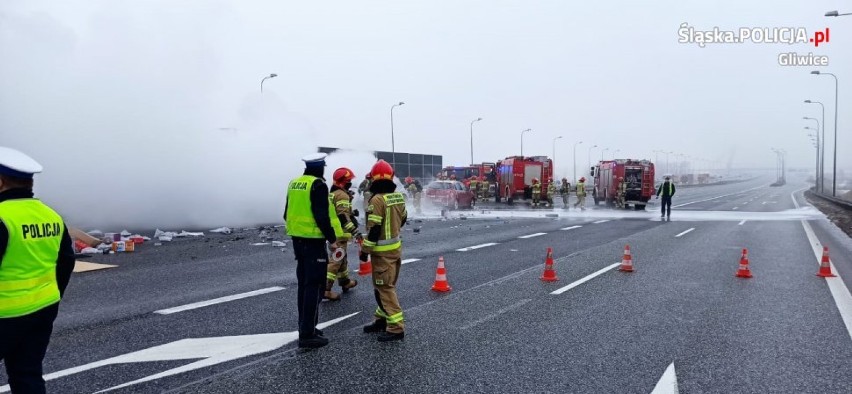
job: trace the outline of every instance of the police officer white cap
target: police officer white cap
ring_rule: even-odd
[[[32,179],[33,174],[42,172],[43,166],[29,156],[17,150],[11,148],[0,146],[0,174],[16,178]]]
[[[303,157],[302,159],[305,163],[306,167],[322,167],[326,166],[325,160],[328,154],[322,153],[314,153]]]

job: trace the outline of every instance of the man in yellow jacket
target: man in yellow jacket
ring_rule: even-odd
[[[13,393],[45,393],[42,364],[48,345],[59,304],[75,265],[75,257],[71,239],[61,216],[33,196],[33,174],[42,172],[42,166],[24,153],[5,147],[0,147],[0,359],[5,363],[9,384]]]

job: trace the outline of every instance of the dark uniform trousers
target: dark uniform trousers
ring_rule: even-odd
[[[0,357],[5,363],[10,387],[13,393],[46,393],[43,377],[42,362],[45,355],[52,332],[54,319],[57,317],[59,302],[30,314],[12,318],[0,318]]]
[[[662,199],[661,206],[661,216],[670,216],[672,200],[672,196],[668,196],[664,195],[660,198]]]
[[[293,237],[293,243],[294,251],[297,262],[298,298],[299,330],[300,338],[309,338],[315,336],[315,329],[318,322],[318,309],[326,288],[326,277],[328,261],[328,256],[325,239],[310,239]]]

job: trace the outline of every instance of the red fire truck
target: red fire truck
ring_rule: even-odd
[[[512,156],[498,162],[497,169],[497,188],[496,199],[498,202],[504,199],[507,203],[512,204],[516,198],[531,199],[531,191],[532,179],[536,178],[540,181],[542,189],[542,193],[545,193],[548,185],[553,175],[553,165],[552,160],[544,156],[528,157]]]
[[[627,185],[625,200],[626,205],[633,205],[635,210],[643,210],[648,202],[655,193],[654,174],[654,164],[647,160],[617,159],[615,160],[601,161],[595,166],[591,168],[591,174],[594,179],[593,199],[597,206],[599,202],[603,202],[608,206],[613,206],[617,195],[616,189],[619,177],[623,177]]]
[[[449,180],[454,179],[467,184],[471,177],[475,177],[480,181],[486,180],[489,176],[489,174],[493,174],[496,166],[495,163],[489,163],[484,163],[474,164],[467,166],[449,166],[442,169],[439,175],[440,178]]]

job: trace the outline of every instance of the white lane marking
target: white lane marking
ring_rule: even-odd
[[[483,243],[485,244],[481,244],[463,248],[457,249],[457,251],[462,252],[471,251],[469,250],[474,250],[486,247],[497,245],[497,243]]]
[[[765,186],[759,186],[754,188],[738,192],[722,195],[702,200],[693,201],[685,203],[671,206],[674,208],[676,208],[697,203],[715,200],[721,198],[727,197],[732,195],[744,193],[762,188]]]
[[[402,260],[401,264],[406,264],[418,261],[422,260],[421,259],[415,258],[408,258],[410,259],[406,259]]]
[[[523,299],[516,303],[500,309],[497,311],[483,318],[479,319],[460,327],[460,329],[465,330],[473,327],[493,319],[504,313],[520,307],[531,301],[531,299]]]
[[[851,338],[852,338],[852,295],[846,285],[833,263],[829,260],[832,271],[837,277],[824,278],[829,288],[844,323]],[[823,246],[815,234],[810,224],[805,220],[800,220],[803,226],[816,258],[818,266],[821,261]],[[802,190],[797,190],[790,194],[795,206],[798,210],[799,205],[793,194]]]
[[[747,202],[742,203],[742,205],[746,205],[750,202],[747,201]]]
[[[574,225],[576,226],[565,227],[567,228],[561,228],[562,231],[572,230],[573,229],[580,228],[583,226],[579,225]]]
[[[767,201],[763,201],[761,205],[766,205],[767,203]]]
[[[551,292],[551,294],[556,295],[563,293],[588,281],[616,267],[622,263],[618,262],[620,263],[615,263],[597,271],[566,286]]]
[[[533,233],[535,234],[531,234],[517,237],[520,239],[526,239],[535,237],[543,235],[545,235],[548,233]]]
[[[739,222],[738,225],[742,226],[743,225],[747,222],[747,220],[743,220]]]
[[[44,375],[43,380],[48,381],[109,365],[157,361],[167,361],[201,359],[200,360],[150,376],[99,391],[98,393],[114,390],[145,382],[154,380],[258,354],[269,352],[280,348],[298,340],[298,331],[262,334],[184,339],[126,354],[71,368]],[[316,327],[322,329],[342,321],[360,313],[356,312],[318,325]],[[0,392],[6,392],[10,390],[9,385],[0,387]]]
[[[593,222],[593,224],[599,224],[611,221],[609,220],[601,220]]]
[[[732,210],[736,210],[740,207],[733,207]]]
[[[193,303],[171,308],[154,311],[154,313],[165,315],[196,309],[208,306],[232,301],[250,297],[284,290],[284,287],[273,286],[275,287],[271,287],[243,293],[222,297],[199,302]]]
[[[674,362],[672,362],[667,368],[654,388],[651,394],[678,394],[679,390]]]
[[[689,229],[684,231],[676,235],[675,237],[680,237],[689,233],[696,229],[695,228],[691,228]]]

